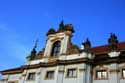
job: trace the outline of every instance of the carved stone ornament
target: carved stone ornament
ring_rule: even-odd
[[[64,24],[63,19],[59,25],[59,31],[58,29],[59,33],[61,30],[62,32],[64,28]]]
[[[113,51],[117,50],[117,46],[118,40],[116,35],[112,33],[111,34],[109,40],[108,38],[109,50],[112,51]]]
[[[81,44],[84,46],[84,51],[89,52],[91,47],[91,43],[88,38],[87,38],[85,42]]]
[[[56,32],[57,31],[53,28],[49,29],[46,35],[47,35],[47,36],[51,34],[55,34]]]
[[[31,61],[36,55],[36,50],[34,48],[31,52],[30,59]]]
[[[33,57],[35,57],[37,52],[36,49],[38,41],[38,39],[35,43],[35,44],[32,50],[29,58],[31,60],[35,58]]]
[[[70,24],[64,25],[64,22],[62,20],[61,23],[60,22],[58,32],[69,31],[74,32],[74,29],[72,24]]]

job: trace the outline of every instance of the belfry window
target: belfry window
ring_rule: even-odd
[[[51,56],[57,56],[58,55],[60,51],[60,47],[61,45],[60,41],[58,41],[54,43],[53,46]]]

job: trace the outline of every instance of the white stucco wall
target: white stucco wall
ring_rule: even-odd
[[[93,83],[109,83],[109,80],[93,80]],[[112,81],[112,83],[113,83],[113,82]]]
[[[65,66],[65,71],[63,79],[63,83],[85,83],[85,78],[89,78],[87,77],[86,76],[88,75],[85,75],[86,67],[87,66],[83,63],[84,64],[79,64],[69,65]],[[68,78],[66,77],[67,71],[67,69],[71,69],[72,68],[76,68],[77,70],[77,77],[73,78]]]
[[[22,76],[21,83],[39,83],[37,82],[39,77],[39,73],[40,71],[41,73],[40,68],[36,68],[38,69],[32,69],[26,70],[22,73],[26,75],[27,76]],[[27,80],[29,72],[30,73],[35,73],[35,80]]]
[[[19,80],[21,78],[21,74],[10,74],[8,77],[8,81]]]
[[[80,53],[82,54],[77,54],[67,55],[63,55],[59,57],[59,60],[70,60],[83,58],[87,58],[91,59],[95,56],[94,55],[85,53]]]
[[[40,76],[41,74],[41,82],[39,83],[56,83],[57,73],[57,67],[51,67],[47,68],[42,68],[41,72]],[[49,80],[45,79],[46,73],[47,71],[51,71],[51,70],[55,72],[54,79],[47,79]]]
[[[39,64],[41,62],[45,62],[45,60],[43,59],[39,59],[41,60],[34,60],[30,61],[29,65],[30,64]]]
[[[3,77],[8,79],[4,81],[2,82],[4,83],[8,83],[10,81],[16,81],[20,82],[21,77],[21,73],[17,74],[14,74],[6,75]]]
[[[125,83],[125,79],[122,79],[121,77],[121,73],[122,75],[121,71],[109,71],[112,70],[116,70],[120,69],[125,68],[125,63],[118,64],[116,63],[109,64],[103,65],[99,65],[95,66],[91,71],[91,65],[85,63],[81,63],[79,64],[73,64],[65,65],[61,65],[50,67],[44,67],[33,69],[24,70],[24,72],[22,73],[17,74],[3,75],[3,76],[2,80],[3,79],[7,80],[7,81],[3,81],[1,82],[0,80],[0,83],[7,83],[7,82],[8,81],[18,81],[20,83]],[[84,53],[82,53],[80,54],[67,55],[63,55],[58,58],[61,60],[70,60],[82,58],[87,58],[87,57],[91,59],[93,58],[93,55]],[[104,80],[103,78],[103,80],[99,80],[95,79],[94,78],[94,74],[91,73],[93,72],[97,69],[99,70],[104,68],[105,69],[107,69],[108,74],[108,78]],[[70,78],[66,77],[67,71],[68,69],[72,69],[70,68],[76,68],[77,70],[77,77]],[[54,79],[45,79],[46,73],[47,71],[51,71],[51,70],[55,71]],[[36,79],[34,80],[27,80],[28,73],[33,73],[31,72],[35,72],[35,75]],[[40,59],[42,60],[35,60],[30,62],[30,64],[36,64],[42,62],[44,62],[44,59]],[[115,53],[110,53],[113,54]],[[92,76],[93,78],[91,78]]]
[[[118,64],[114,63],[112,64],[103,65],[99,66],[96,66],[93,70],[95,69],[95,68],[98,69],[106,69],[104,68],[108,69],[108,79],[102,80],[101,79],[99,80],[93,78],[93,83],[125,83],[125,79],[121,79],[122,71],[121,73],[120,67],[121,69],[123,66],[123,69],[125,64],[124,63]],[[120,71],[109,71],[111,70],[120,70]],[[93,77],[94,77],[94,76],[93,75]],[[94,72],[94,71],[93,71],[93,72]]]
[[[120,79],[120,83],[125,83],[125,79]]]
[[[120,73],[117,74],[116,72],[112,72],[108,71],[108,79],[106,80],[96,80],[98,79],[94,80],[96,79],[91,80],[91,72],[90,74],[91,67],[88,65],[84,63],[80,63],[82,64],[75,64],[63,66],[46,67],[44,68],[40,67],[42,68],[32,69],[26,70],[21,74],[12,74],[8,76],[9,75],[5,75],[2,77],[9,80],[7,81],[17,81],[18,79],[19,83],[91,83],[92,80],[92,83],[125,83],[125,79],[120,79]],[[71,69],[72,68],[76,68],[77,70],[77,77],[73,78],[68,78],[66,77],[67,71],[67,69]],[[55,75],[54,79],[45,79],[45,76],[47,71],[50,71],[53,70],[55,71]],[[36,79],[31,81],[27,80],[28,73],[32,73],[30,72],[35,72],[36,74]],[[115,67],[116,69],[116,65],[114,64],[110,65],[105,65],[102,67],[107,68],[109,69]],[[5,80],[4,82],[0,82],[3,83],[7,83]],[[23,76],[21,75],[26,74],[26,76]],[[99,68],[99,66],[96,67]],[[65,70],[64,72],[62,71]],[[123,67],[123,64],[122,65]]]

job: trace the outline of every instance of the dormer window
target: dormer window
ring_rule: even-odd
[[[61,42],[60,41],[56,41],[53,45],[52,51],[51,54],[52,58],[53,57],[58,55],[60,51]]]

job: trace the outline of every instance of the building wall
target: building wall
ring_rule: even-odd
[[[81,63],[82,64],[77,64],[67,65],[63,66],[65,65],[50,67],[41,68],[33,69],[25,70],[23,73],[17,74],[3,75],[3,79],[6,79],[0,83],[8,83],[10,81],[18,81],[20,83],[125,83],[125,79],[122,79],[121,76],[121,71],[116,71],[114,70],[113,72],[113,68],[120,69],[118,68],[124,67],[124,63],[117,65],[119,64],[112,64],[102,65],[98,65],[93,68],[93,72],[95,72],[96,69],[107,69],[108,74],[108,78],[106,79],[95,79],[94,74],[94,73],[92,74],[91,70],[91,66],[89,64]],[[69,69],[73,69],[71,68],[76,68],[77,70],[77,77],[70,78],[66,77],[67,73],[68,68]],[[46,73],[47,71],[51,71],[49,70],[54,70],[55,72],[54,79],[45,79]],[[34,72],[36,73],[35,80],[27,80],[28,73],[32,73],[30,72]]]
[[[20,81],[21,77],[21,74],[13,74],[8,76],[8,81]]]
[[[61,65],[46,67],[41,67],[33,69],[25,69],[22,73],[16,74],[3,75],[3,77],[2,82],[0,80],[0,83],[5,83],[11,82],[14,81],[15,83],[19,82],[17,83],[125,83],[125,79],[122,79],[121,71],[123,67],[124,69],[125,67],[125,63],[118,64],[116,63],[105,64],[97,65],[93,64],[95,65],[88,63],[90,62],[84,62],[82,63],[75,63],[71,64]],[[85,52],[77,54],[68,55],[66,54],[68,43],[69,40],[70,42],[70,38],[72,35],[72,33],[68,31],[68,32],[61,33],[52,35],[49,35],[48,38],[43,58],[39,60],[35,60],[29,61],[28,60],[27,65],[38,64],[41,62],[50,62],[52,61],[48,59],[53,59],[53,57],[51,57],[51,52],[53,43],[58,40],[62,42],[61,43],[60,54],[56,56],[59,58],[54,58],[56,62],[56,60],[66,60],[83,59],[87,59],[89,60],[95,58],[93,57],[95,56],[90,53]],[[105,79],[98,79],[96,76],[96,71],[99,70],[103,70],[103,69],[107,71],[107,78]],[[76,69],[77,74],[76,75],[75,77],[67,77],[68,68],[69,69]],[[50,79],[46,78],[46,75],[47,71],[54,71],[54,78]],[[111,52],[108,54],[110,58],[114,57],[118,57],[120,53],[121,52]],[[29,73],[35,73],[35,79],[33,80],[27,80]]]

